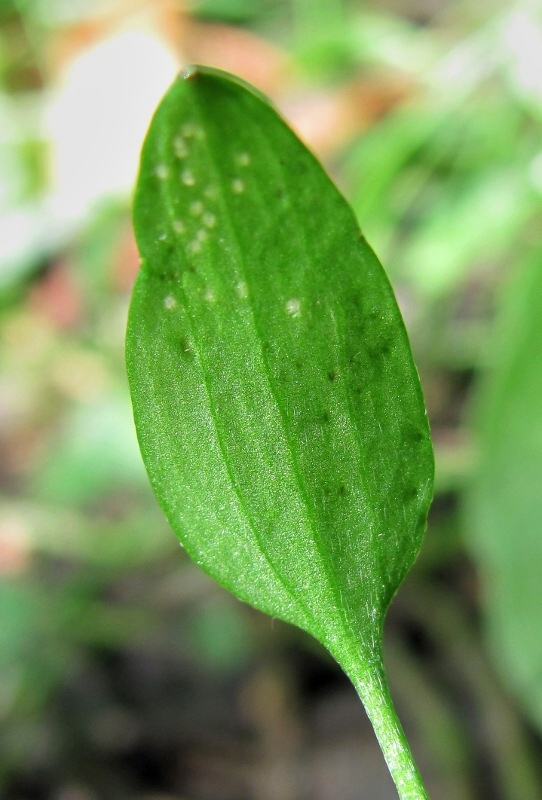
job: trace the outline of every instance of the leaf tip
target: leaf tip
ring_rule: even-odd
[[[200,71],[200,67],[197,65],[188,65],[179,73],[179,77],[183,80],[188,80],[192,79],[197,76]]]

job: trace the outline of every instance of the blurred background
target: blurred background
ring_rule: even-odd
[[[130,223],[130,202],[140,147],[153,110],[179,68],[197,61],[237,73],[271,96],[341,187],[392,279],[409,331],[433,427],[437,467],[436,495],[422,554],[390,609],[386,630],[386,657],[393,694],[433,800],[541,800],[542,784],[542,11],[539,2],[410,0],[0,0],[0,797],[13,800],[396,800],[395,790],[355,692],[322,649],[301,632],[259,614],[230,597],[187,560],[151,495],[136,444],[123,360],[125,319],[138,260]]]

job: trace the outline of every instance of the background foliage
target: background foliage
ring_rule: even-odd
[[[539,798],[542,794],[542,658],[540,630],[540,486],[542,471],[541,193],[542,17],[530,2],[473,4],[432,0],[369,2],[251,0],[70,2],[61,0],[12,0],[0,4],[0,575],[0,787],[6,800],[124,798],[206,800],[274,800],[395,798],[394,790],[352,689],[322,651],[299,632],[264,618],[223,593],[185,559],[150,493],[135,442],[123,362],[125,315],[138,260],[131,232],[129,205],[139,149],[152,111],[179,65],[197,61],[237,72],[274,98],[350,199],[366,235],[390,274],[407,323],[431,418],[437,458],[437,494],[422,555],[392,607],[386,630],[386,655],[394,693],[433,800]]]

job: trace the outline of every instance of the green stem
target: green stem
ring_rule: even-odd
[[[369,668],[348,670],[348,674],[366,709],[369,718],[372,724],[388,767],[396,786],[400,800],[429,800],[404,732],[395,710],[390,694],[382,662],[378,663],[373,661]]]

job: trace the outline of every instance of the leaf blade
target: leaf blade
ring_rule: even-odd
[[[134,215],[138,244],[145,261],[134,292],[127,342],[128,368],[141,448],[155,491],[173,527],[194,559],[221,583],[261,610],[296,624],[316,636],[344,663],[343,649],[368,658],[380,655],[382,623],[387,606],[419,550],[432,487],[432,452],[421,392],[400,314],[384,272],[360,234],[352,212],[320,166],[271,107],[254,94],[216,72],[199,70],[173,85],[154,118],[144,149]],[[362,608],[369,622],[365,631],[358,617]]]
[[[472,422],[479,444],[479,462],[473,480],[469,482],[465,498],[466,542],[481,572],[485,634],[493,661],[504,680],[534,724],[542,731],[542,646],[540,640],[540,562],[542,558],[540,527],[542,504],[540,481],[542,470],[542,424],[540,413],[542,398],[542,274],[537,255],[521,265],[508,280],[503,294],[492,349],[493,361],[480,387]]]

